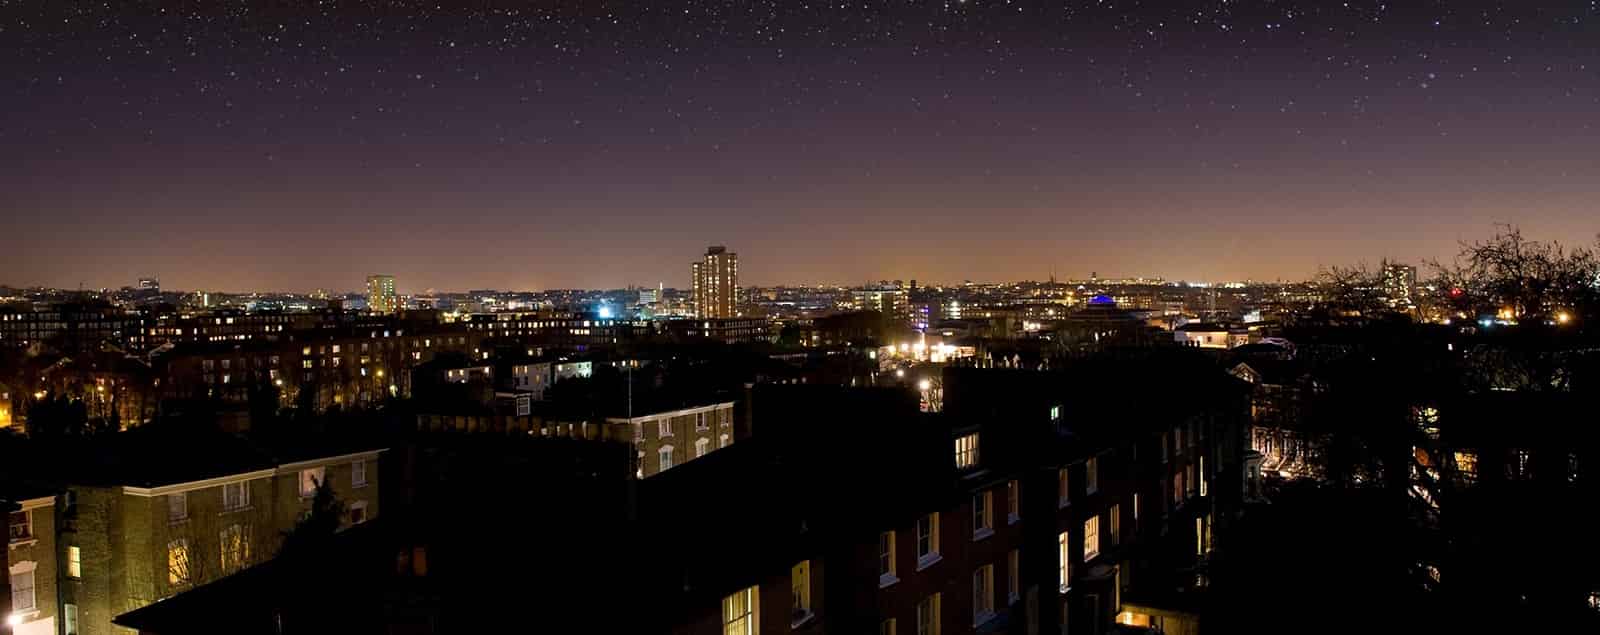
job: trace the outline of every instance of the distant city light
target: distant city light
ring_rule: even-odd
[[[923,391],[927,391],[931,389],[931,381],[927,379],[921,379],[918,384],[919,390]]]

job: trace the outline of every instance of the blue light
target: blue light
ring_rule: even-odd
[[[598,309],[598,316],[602,319],[611,319],[613,316],[613,312],[609,306],[601,305]]]
[[[1115,301],[1110,297],[1106,295],[1096,295],[1089,300],[1089,304],[1096,305],[1110,305],[1115,304]]]

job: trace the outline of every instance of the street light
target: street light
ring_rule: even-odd
[[[923,379],[919,381],[918,386],[921,391],[926,391],[930,390],[931,386],[931,381],[927,379]]]

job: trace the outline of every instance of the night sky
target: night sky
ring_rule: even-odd
[[[1600,228],[1600,7],[1594,2],[909,2],[486,2],[471,10],[408,2],[176,3],[0,1],[0,285],[119,286],[156,274],[169,289],[357,289],[367,273],[395,273],[403,294],[427,289],[688,286],[688,263],[714,242],[740,253],[743,283],[847,283],[896,278],[943,281],[1134,275],[1192,279],[1306,279],[1321,265],[1440,256],[1511,221],[1535,238],[1587,244]]]

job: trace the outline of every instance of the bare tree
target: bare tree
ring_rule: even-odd
[[[1434,287],[1440,296],[1436,299],[1458,314],[1472,319],[1480,315],[1494,315],[1522,321],[1562,321],[1593,316],[1600,307],[1600,260],[1594,248],[1567,248],[1557,241],[1544,242],[1527,239],[1516,226],[1502,225],[1498,233],[1486,240],[1461,244],[1461,251],[1450,264],[1431,261],[1427,264],[1437,272]]]

